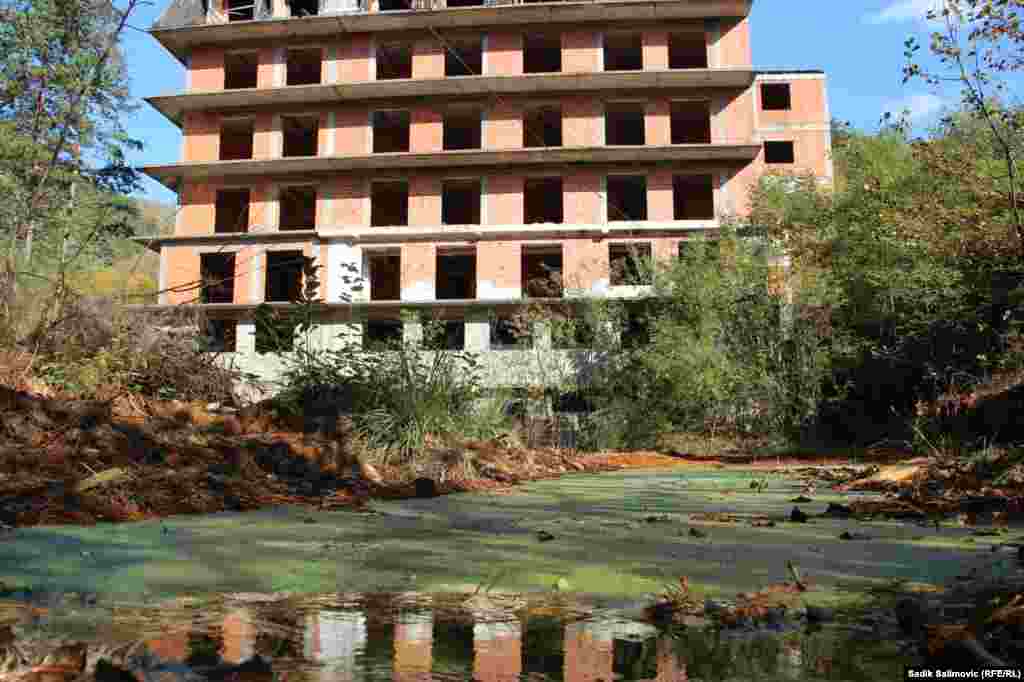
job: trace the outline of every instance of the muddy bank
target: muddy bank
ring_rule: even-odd
[[[417,486],[408,467],[375,466],[351,451],[351,435],[343,429],[329,440],[303,433],[301,423],[276,418],[266,405],[240,411],[211,409],[207,405],[123,398],[112,402],[57,400],[0,387],[0,523],[10,527],[136,521],[182,514],[245,511],[286,504],[318,509],[363,509],[371,498],[395,499],[438,495],[469,490],[495,489],[576,472],[610,471],[625,467],[673,466],[677,460],[657,453],[611,453],[584,455],[553,450],[527,450],[505,441],[461,443],[437,448],[424,454],[430,484]]]

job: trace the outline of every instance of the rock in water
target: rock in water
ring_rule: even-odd
[[[414,482],[416,497],[421,498],[428,498],[437,496],[437,490],[435,482],[431,479],[427,478],[417,478]]]
[[[543,530],[537,531],[537,537],[540,542],[544,542],[549,541],[554,539],[555,535]]]
[[[808,515],[801,511],[798,507],[794,507],[790,515],[790,521],[796,523],[804,523],[808,520]]]
[[[824,515],[843,518],[848,517],[853,515],[853,509],[849,506],[833,503],[829,503]]]

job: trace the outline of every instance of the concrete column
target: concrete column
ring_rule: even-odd
[[[542,350],[549,350],[553,347],[552,334],[552,327],[549,321],[543,320],[532,323],[532,332],[534,348]]]
[[[408,613],[400,615],[394,631],[394,669],[393,678],[395,682],[419,682],[429,679],[432,667],[432,648],[433,626],[432,614]]]
[[[418,347],[422,345],[424,334],[424,328],[422,323],[418,322],[403,322],[403,342],[408,345],[413,345]]]
[[[581,623],[573,623],[566,626],[564,635],[565,667],[564,678],[565,682],[611,682],[614,678],[613,670],[614,656],[614,640],[610,633],[596,631]]]
[[[430,301],[436,299],[436,244],[404,244],[401,250],[401,301]]]
[[[484,352],[490,350],[490,327],[489,316],[486,311],[473,311],[466,314],[465,329],[465,341],[464,348],[467,351],[478,352]]]
[[[512,622],[486,623],[478,623],[474,625],[474,664],[473,679],[482,682],[512,682],[518,680],[522,669],[521,625],[516,621]]]
[[[657,667],[656,682],[684,682],[689,679],[685,663],[679,660],[675,652],[672,639],[664,636],[659,638],[656,645]]]
[[[251,354],[255,353],[255,324],[251,321],[240,321],[237,326],[236,331],[236,352],[242,354]]]
[[[304,641],[304,657],[308,660],[321,663],[323,667],[316,672],[316,677],[325,681],[330,680],[346,681],[355,679],[358,667],[357,656],[365,647],[367,640],[366,618],[362,613],[355,611],[320,611],[306,616],[306,627]]]
[[[253,657],[255,653],[256,628],[254,624],[252,615],[248,609],[241,608],[230,611],[225,617],[222,624],[224,647],[223,659],[227,662],[237,664]]]

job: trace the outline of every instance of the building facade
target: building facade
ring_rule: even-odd
[[[402,313],[432,316],[445,322],[445,346],[483,352],[495,384],[533,383],[559,374],[531,357],[562,362],[561,370],[579,371],[581,350],[536,328],[530,340],[511,334],[507,320],[527,299],[543,304],[589,296],[638,298],[646,292],[644,279],[627,265],[637,257],[668,262],[697,235],[713,235],[725,217],[746,215],[750,188],[767,169],[804,173],[831,180],[830,124],[825,77],[821,72],[758,70],[752,64],[748,0],[599,0],[586,3],[496,0],[174,0],[151,32],[182,63],[187,73],[186,91],[148,101],[183,130],[182,160],[177,164],[146,167],[146,172],[178,193],[180,206],[173,235],[144,240],[161,254],[159,307],[199,305],[212,320],[214,343],[236,364],[271,378],[278,358],[260,353],[252,312],[260,302],[284,303],[302,287],[302,256],[315,259],[323,315],[316,342],[328,346],[345,339],[366,345],[396,336],[415,339],[422,326]]]

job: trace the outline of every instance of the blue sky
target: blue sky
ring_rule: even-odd
[[[829,77],[829,91],[832,115],[865,130],[875,128],[882,113],[910,108],[918,125],[925,125],[936,117],[944,104],[956,104],[956,93],[934,94],[921,84],[902,85],[903,41],[910,35],[926,36],[929,26],[921,19],[934,0],[867,0],[860,2],[793,0],[755,0],[751,21],[754,65],[758,68],[824,69]],[[148,34],[133,29],[126,34],[126,53],[133,95],[139,98],[180,91],[184,85],[184,68]],[[146,149],[130,157],[137,164],[176,162],[180,158],[181,136],[179,130],[141,100],[139,109],[127,118],[128,133],[144,142]],[[143,6],[131,23],[138,28],[148,28],[167,5],[170,0],[156,0],[153,6]],[[147,178],[142,193],[149,198],[174,204],[176,195]]]

